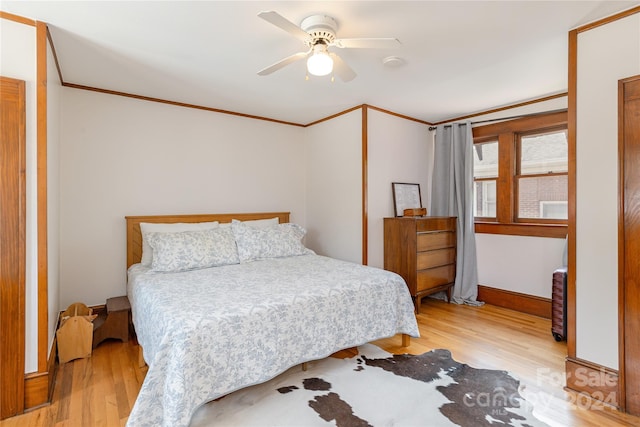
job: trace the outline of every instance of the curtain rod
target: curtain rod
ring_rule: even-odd
[[[566,111],[566,109],[560,109],[556,110],[542,112],[525,114],[506,117],[491,119],[482,120],[478,121],[470,122],[471,125],[496,121],[506,120],[519,118],[549,114]],[[431,131],[437,129],[437,126],[431,126],[427,129]],[[447,124],[443,127],[451,127],[451,124]],[[461,123],[464,124],[466,123]]]

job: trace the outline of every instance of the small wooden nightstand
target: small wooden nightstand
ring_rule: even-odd
[[[128,342],[129,332],[129,317],[131,308],[127,296],[122,296],[107,299],[106,306],[106,313],[103,313],[96,318],[94,322],[93,343],[93,348],[95,348],[104,340],[110,338],[122,340],[124,342]]]

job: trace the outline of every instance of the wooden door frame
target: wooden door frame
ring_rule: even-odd
[[[626,145],[626,132],[625,121],[627,111],[625,107],[625,85],[632,83],[640,83],[640,75],[620,80],[618,84],[618,136],[619,140],[618,147],[619,164],[618,205],[618,276],[619,280],[618,293],[619,352],[619,382],[619,409],[625,412],[629,410],[627,391],[629,387],[626,379],[627,367],[627,349],[632,345],[628,342],[626,332],[630,327],[627,314],[627,295],[632,292],[638,292],[640,287],[637,283],[632,290],[629,286],[626,274],[627,255],[625,242],[626,238],[625,222],[626,218],[625,203],[626,192],[625,179],[626,174],[625,163],[627,158]],[[639,402],[633,402],[633,415],[638,415]],[[634,349],[640,345],[636,339]],[[636,359],[640,358],[640,355],[636,355]]]
[[[17,221],[17,227],[18,241],[8,243],[11,250],[8,256],[17,258],[18,278],[17,289],[2,282],[0,302],[0,309],[3,337],[0,355],[0,419],[19,414],[24,411],[25,332],[26,264],[26,113],[25,90],[25,81],[0,76],[0,91],[5,95],[9,93],[16,97],[17,123],[13,123],[11,127],[18,125],[17,147],[12,148],[17,159],[18,170],[5,170],[6,175],[3,179],[17,180],[18,192],[18,200],[1,207],[2,211],[0,215],[5,225],[7,220],[5,216],[9,210],[13,211],[17,205],[18,211],[17,218],[12,214],[9,222]]]

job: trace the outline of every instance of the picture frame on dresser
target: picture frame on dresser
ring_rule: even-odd
[[[412,183],[392,182],[392,190],[394,206],[394,217],[402,217],[405,209],[409,209],[422,208],[422,204],[420,188],[420,184],[416,183]]]

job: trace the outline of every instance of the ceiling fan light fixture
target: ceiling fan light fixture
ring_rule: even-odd
[[[333,60],[328,54],[326,45],[322,44],[316,44],[313,48],[313,53],[307,60],[307,69],[309,73],[315,76],[323,76],[327,75],[331,73],[333,69]]]
[[[305,58],[307,59],[307,79],[310,74],[316,76],[324,76],[334,73],[344,82],[349,82],[355,78],[356,74],[346,62],[334,51],[328,52],[329,47],[341,49],[352,48],[361,49],[366,48],[385,49],[396,48],[401,44],[397,38],[336,38],[336,32],[338,28],[338,24],[336,20],[328,15],[318,14],[306,17],[299,26],[274,11],[263,11],[258,14],[259,17],[299,39],[309,50],[296,53],[285,58],[259,71],[257,75],[266,76],[292,63]],[[391,62],[387,66],[399,65],[397,60]]]

